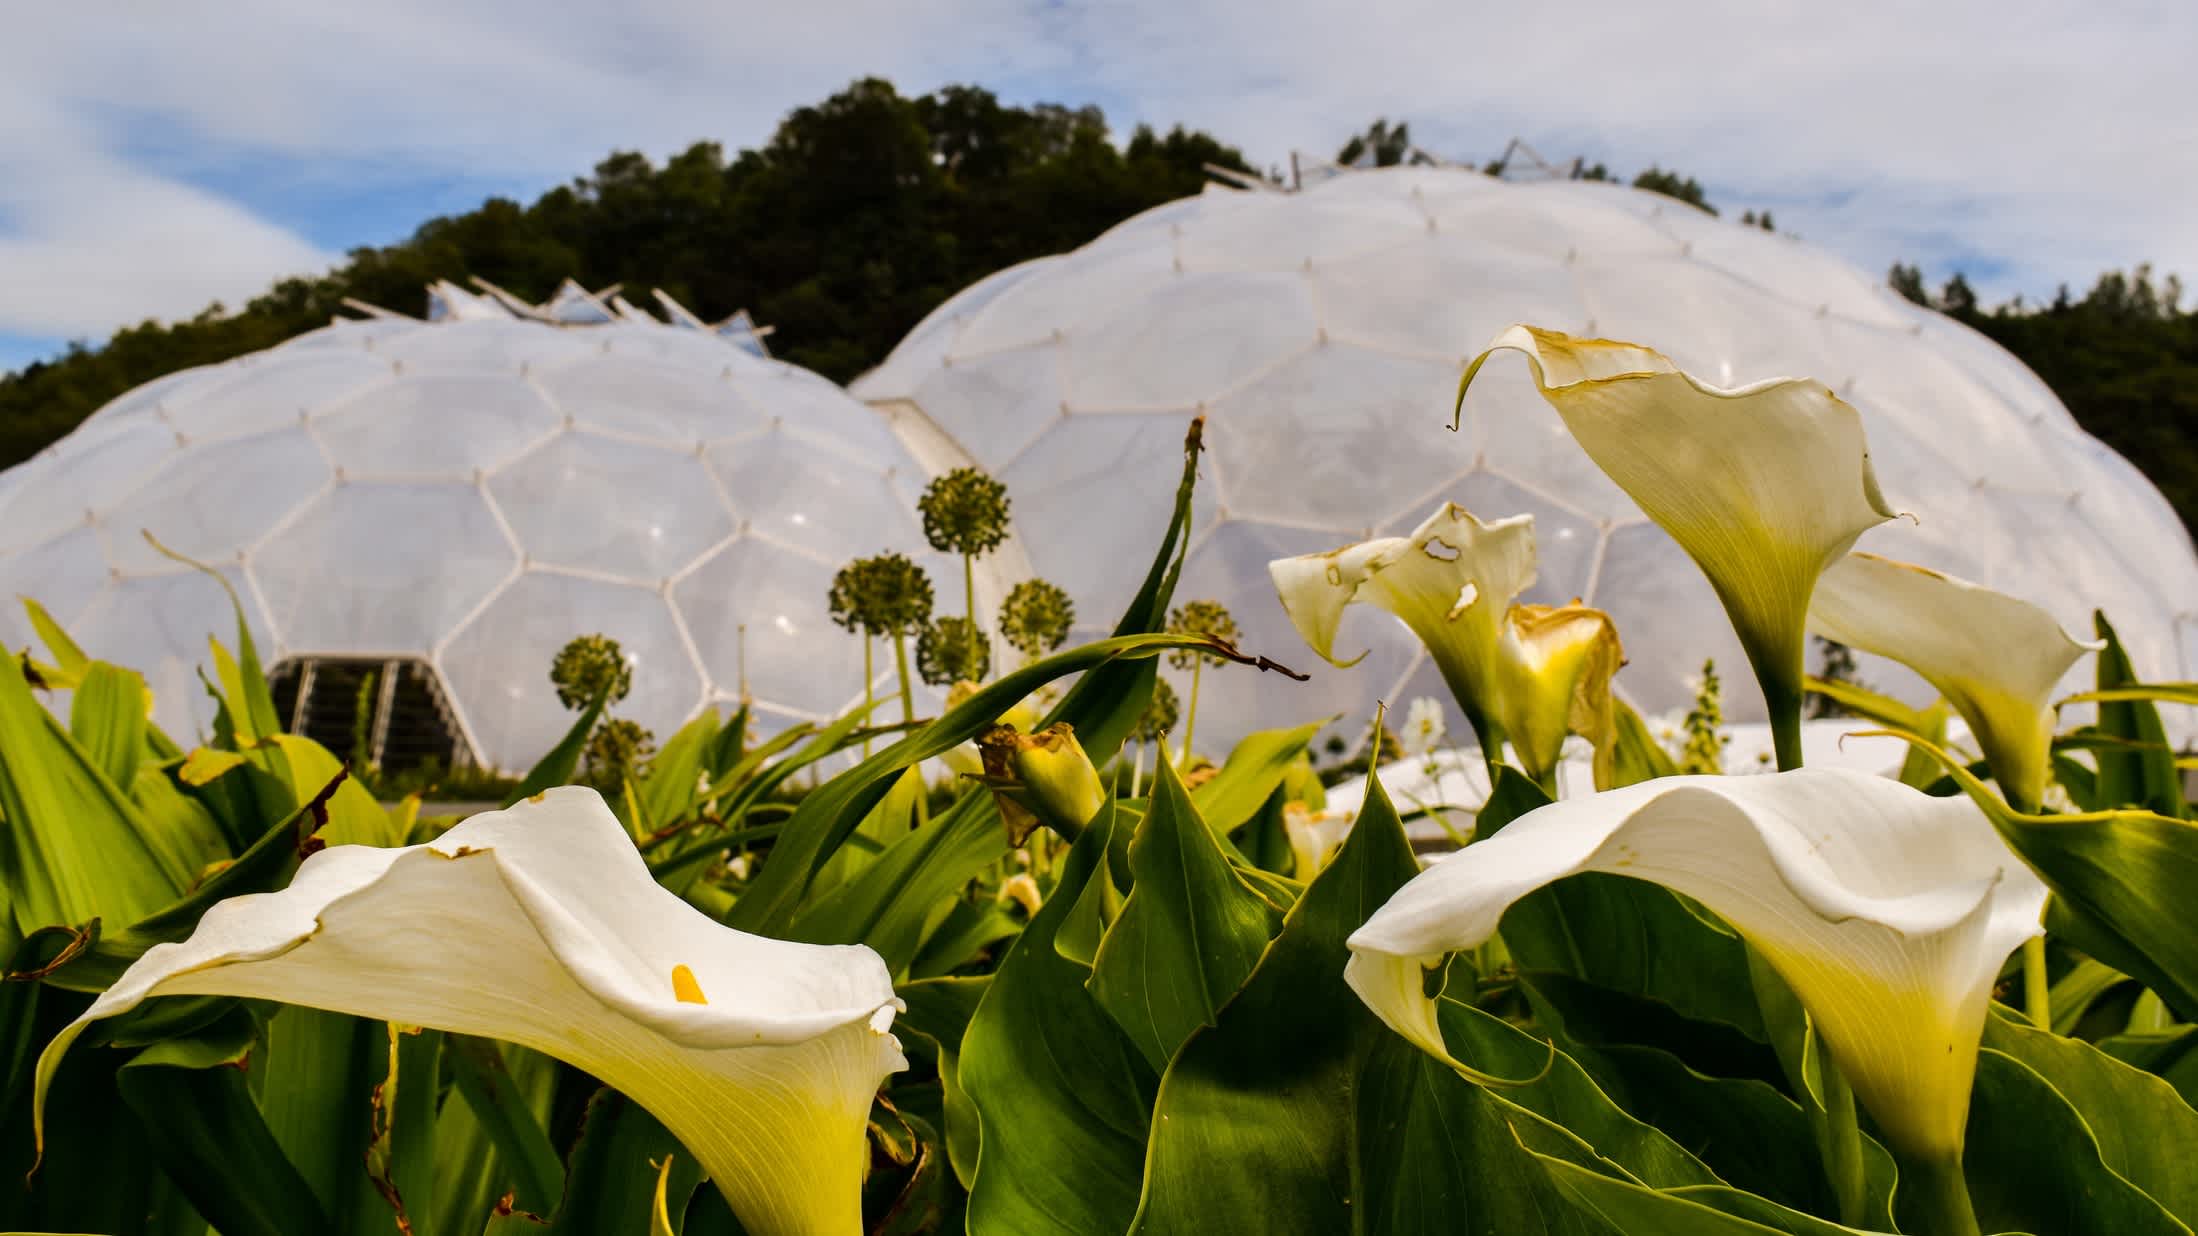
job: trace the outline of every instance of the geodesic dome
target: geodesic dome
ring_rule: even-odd
[[[1025,263],[976,283],[929,315],[854,392],[884,410],[934,468],[965,456],[1008,483],[1029,567],[1069,588],[1084,616],[1103,623],[1131,594],[1166,518],[1185,421],[1208,416],[1197,522],[1179,597],[1217,597],[1233,610],[1248,647],[1315,674],[1307,685],[1237,671],[1209,677],[1197,732],[1219,739],[1333,710],[1362,727],[1376,700],[1448,695],[1402,624],[1361,606],[1351,611],[1337,649],[1371,651],[1356,669],[1335,670],[1304,649],[1272,594],[1266,561],[1411,529],[1445,498],[1486,517],[1534,514],[1542,564],[1530,601],[1585,599],[1615,616],[1631,662],[1617,685],[1645,713],[1684,708],[1705,659],[1721,667],[1729,718],[1760,720],[1761,704],[1729,626],[1700,572],[1579,450],[1514,358],[1493,360],[1467,400],[1460,433],[1446,431],[1463,363],[1513,321],[1649,344],[1705,380],[1730,387],[1776,376],[1817,377],[1861,410],[1885,495],[1915,518],[1868,532],[1858,547],[1927,564],[2039,601],[2082,635],[2095,605],[2113,617],[2141,674],[2198,677],[2198,558],[2171,508],[2131,465],[2082,431],[2041,381],[1994,344],[1821,250],[1646,192],[1597,182],[1507,183],[1461,168],[1348,172],[1298,193],[1220,189],[1144,212],[1074,252]],[[1896,666],[1869,660],[1865,680],[1914,695],[1920,685]]]
[[[571,287],[535,311],[439,284],[431,300],[440,320],[345,320],[263,352],[162,378],[117,398],[40,456],[0,476],[0,639],[21,648],[32,636],[13,596],[36,597],[92,654],[148,673],[161,723],[182,741],[205,727],[213,706],[195,677],[213,633],[230,642],[235,623],[220,585],[149,546],[142,528],[182,555],[217,566],[238,591],[264,659],[391,658],[425,666],[474,759],[509,770],[529,766],[572,724],[547,679],[553,655],[572,636],[599,631],[620,641],[633,666],[632,694],[615,710],[666,735],[708,701],[735,701],[745,685],[764,729],[837,714],[862,696],[862,647],[826,617],[830,577],[850,558],[896,549],[917,557],[938,580],[959,569],[926,550],[913,508],[925,478],[880,418],[819,375],[769,359],[743,319],[721,334],[692,319],[677,327]]]

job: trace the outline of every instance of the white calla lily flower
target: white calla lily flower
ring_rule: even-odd
[[[1755,778],[1672,777],[1540,808],[1428,869],[1400,890],[1351,937],[1346,979],[1376,1014],[1415,1043],[1448,1060],[1420,975],[1450,953],[1476,946],[1493,935],[1507,906],[1568,874],[1597,871],[1651,881],[1693,898],[1725,919],[1753,944],[1808,1008],[1837,1065],[1898,1149],[1935,1162],[1959,1159],[1984,1016],[1994,982],[2008,953],[2038,933],[2048,890],[2010,850],[1981,810],[1965,797],[1936,798],[1894,781],[1843,770],[1801,770]]]
[[[1491,742],[1486,702],[1493,684],[1500,626],[1515,597],[1535,581],[1536,557],[1532,517],[1524,515],[1485,523],[1454,503],[1444,503],[1409,536],[1379,538],[1327,552],[1270,561],[1269,570],[1283,606],[1297,630],[1315,652],[1341,668],[1356,664],[1364,652],[1347,660],[1337,658],[1334,645],[1344,611],[1352,603],[1371,603],[1402,619],[1424,645],[1485,746]]]
[[[37,1111],[68,1045],[92,1022],[127,1012],[151,996],[195,994],[249,997],[511,1041],[567,1061],[619,1089],[657,1117],[695,1155],[752,1233],[858,1233],[867,1115],[881,1080],[907,1065],[889,1027],[899,1004],[883,961],[867,947],[787,943],[727,929],[661,887],[596,792],[568,786],[507,810],[474,816],[432,842],[401,849],[335,846],[307,859],[288,889],[227,900],[209,910],[188,940],[152,948],[47,1046],[37,1068]]]
[[[1285,833],[1293,853],[1293,875],[1298,881],[1309,883],[1329,862],[1348,834],[1354,818],[1351,812],[1310,809],[1300,802],[1285,803],[1283,810]]]
[[[1526,354],[1539,389],[1590,458],[1696,561],[1721,599],[1765,691],[1773,719],[1788,727],[1797,724],[1805,646],[1804,624],[1818,575],[1851,547],[1861,532],[1892,517],[1870,464],[1860,415],[1819,381],[1783,377],[1732,390],[1705,385],[1650,348],[1614,341],[1582,339],[1525,326],[1512,326],[1470,364],[1460,385],[1459,402],[1490,354],[1507,349]]]
[[[1608,615],[1575,602],[1564,606],[1516,605],[1509,611],[1499,643],[1498,713],[1524,772],[1554,792],[1554,777],[1567,733],[1579,733],[1595,746],[1594,777],[1597,788],[1608,789],[1614,781],[1616,722],[1610,680],[1624,663],[1623,647]]]
[[[2085,641],[2070,634],[2045,610],[2029,602],[1927,568],[1855,551],[1824,572],[1811,606],[1808,625],[1815,634],[1906,664],[1938,689],[1969,726],[2011,804],[2028,812],[2039,807],[2050,765],[2050,743],[2056,722],[2053,694],[2058,683],[2083,655],[2104,648],[2104,641]]]

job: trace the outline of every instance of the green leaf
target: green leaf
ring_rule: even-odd
[[[1179,1052],[1160,1086],[1135,1233],[1237,1231],[1254,1214],[1267,1234],[1402,1231],[1506,1234],[1601,1232],[1601,1227],[1569,1212],[1516,1142],[1521,1125],[1562,1136],[1539,1112],[1600,1137],[1632,1169],[1672,1183],[1713,1179],[1678,1147],[1619,1111],[1572,1062],[1505,1024],[1451,1000],[1440,1007],[1451,1052],[1485,1069],[1538,1080],[1499,1092],[1471,1084],[1379,1023],[1343,981],[1348,935],[1418,870],[1394,809],[1376,782],[1343,848],[1300,897],[1243,989],[1221,1011],[1216,1025],[1195,1032]]]
[[[171,902],[197,872],[177,869],[149,839],[149,825],[92,758],[32,696],[19,664],[11,657],[0,671],[0,820],[0,864],[15,922],[24,933],[52,925],[79,925],[94,917],[129,921]]]
[[[1739,937],[1661,886],[1621,876],[1593,872],[1572,876],[1520,899],[1503,916],[1500,936],[1521,970],[1559,973],[1617,992],[1659,1000],[1687,1018],[1729,1025],[1758,1040],[1768,1039],[1751,991],[1745,946]],[[1513,767],[1500,765],[1494,789],[1476,819],[1479,837],[1493,836],[1512,820],[1551,801],[1544,791]]]
[[[1969,1119],[1964,1168],[1977,1217],[1984,1231],[2113,1233],[2117,1236],[2188,1236],[2191,1230],[2153,1199],[2113,1171],[2103,1159],[2099,1143],[2080,1113],[2038,1072],[2004,1052],[1988,1048],[1981,1052]],[[1902,1209],[1903,1227],[1915,1226]],[[2145,1136],[2144,1129],[2131,1129],[2131,1136]]]
[[[2105,807],[2135,806],[2163,815],[2180,818],[2187,814],[2174,753],[2154,705],[2147,699],[2098,699],[2098,731],[2132,745],[2118,749],[2101,747],[2094,753],[2097,764],[2096,798]],[[2134,686],[2138,681],[2120,641],[2103,613],[2095,613],[2095,632],[2107,645],[2096,657],[2096,683],[2101,692]]]
[[[545,790],[572,783],[588,739],[599,721],[607,704],[610,684],[605,684],[581,711],[564,736],[539,760],[502,804],[506,809]]]
[[[1889,727],[1923,734],[1929,726],[1926,714],[1886,695],[1852,683],[1807,676],[1803,680],[1805,693],[1822,696],[1852,715]]]
[[[359,782],[349,777],[344,763],[319,743],[301,736],[277,733],[260,746],[262,751],[271,753],[273,769],[285,781],[291,794],[280,810],[287,814],[334,786],[324,802],[328,820],[320,828],[321,841],[329,845],[356,844],[391,848],[405,843],[394,819]]]
[[[257,1091],[269,1130],[334,1222],[329,1232],[382,1231],[392,1226],[389,1207],[377,1193],[366,1167],[375,1086],[387,1074],[388,1042],[384,1023],[286,1004],[268,1018]]]
[[[387,1069],[373,1092],[367,1160],[368,1177],[388,1205],[399,1231],[416,1231],[430,1203],[437,1166],[436,1122],[441,1050],[444,1036],[441,1031],[386,1025],[389,1040]]]
[[[1111,807],[1102,809],[1070,850],[1051,896],[1004,959],[963,1035],[958,1078],[980,1116],[981,1133],[967,1221],[970,1236],[1120,1233],[1135,1213],[1155,1078],[1132,1042],[1085,989],[1092,972],[1055,948],[1055,935],[1102,864],[1115,822]]]
[[[1249,822],[1283,781],[1292,764],[1303,754],[1313,739],[1333,719],[1325,719],[1291,729],[1264,730],[1246,736],[1230,753],[1219,771],[1189,794],[1198,813],[1217,836],[1227,837]]]
[[[1668,752],[1649,730],[1637,711],[1624,700],[1612,697],[1616,728],[1616,742],[1614,764],[1614,788],[1678,774],[1677,766]]]
[[[2115,987],[2133,980],[2092,958],[2080,958],[2069,971],[2050,986],[2048,1003],[2051,1013],[2052,1029],[2056,1034],[2067,1035],[2073,1033],[2078,1024],[2096,1003]]]
[[[507,1150],[500,1137],[507,1141],[511,1133],[493,1134],[478,1117],[460,1079],[438,1112],[435,1135],[438,1162],[430,1211],[420,1236],[477,1232],[500,1200],[510,1193],[516,1210],[536,1215],[553,1211],[563,1192],[563,1163],[545,1134],[540,1134],[540,1153],[548,1162],[531,1170],[538,1175],[547,1170],[546,1183],[527,1183],[527,1170],[519,1162],[526,1149]],[[538,1131],[549,1110],[561,1064],[535,1051],[457,1035],[446,1035],[446,1062],[457,1062],[459,1052],[499,1045],[496,1102],[513,1108],[508,1114],[491,1113],[491,1119],[531,1121]]]
[[[705,756],[717,737],[718,719],[715,708],[707,708],[673,734],[649,764],[641,798],[648,831],[658,830],[684,818],[695,807]]]
[[[1773,1236],[1852,1236],[1860,1230],[1841,1226],[1723,1186],[1695,1186],[1663,1191],[1592,1170],[1555,1156],[1529,1151],[1563,1195],[1585,1212],[1599,1216],[1610,1231],[1628,1236]]]
[[[1981,807],[2003,837],[2055,894],[2046,911],[2046,924],[2052,934],[2154,989],[2183,1020],[2198,1020],[2198,932],[2192,931],[2186,906],[2190,888],[2198,888],[2198,824],[2141,810],[2119,810],[2040,816],[2018,814],[1972,773],[1952,763],[1943,752],[1910,736],[1909,741],[1937,756],[1963,791]]]
[[[137,673],[103,662],[88,662],[71,699],[70,732],[87,756],[115,787],[131,786],[140,763],[146,758],[147,698],[144,680]]]
[[[2093,702],[2159,701],[2198,706],[2198,682],[2134,683],[2075,694],[2062,700],[2061,704]]]
[[[564,1167],[536,1112],[526,1088],[507,1062],[507,1054],[524,1050],[473,1036],[449,1035],[446,1054],[456,1093],[496,1151],[496,1165],[521,1209],[547,1214],[555,1208],[564,1191]]]
[[[123,1099],[140,1119],[157,1159],[202,1216],[226,1236],[281,1236],[334,1230],[315,1194],[284,1153],[253,1100],[245,1071],[255,1035],[252,1020],[242,1009],[237,1009],[191,1037],[168,1040],[144,1049],[118,1070],[115,1078]]]
[[[673,1211],[683,1213],[701,1178],[699,1165],[653,1116],[618,1092],[607,1088],[598,1091],[588,1104],[581,1135],[568,1160],[564,1197],[543,1236],[606,1236],[647,1232],[659,1187],[656,1166],[671,1157],[670,1181],[663,1189]]]
[[[1257,661],[1210,637],[1161,633],[1109,638],[1052,655],[994,681],[939,718],[919,728],[808,795],[787,822],[762,871],[741,896],[726,921],[736,928],[770,935],[792,917],[817,873],[904,770],[969,740],[1041,685],[1060,677],[1105,666],[1123,659],[1150,659],[1172,648],[1197,648],[1223,658]]]
[[[1212,1024],[1216,1011],[1235,994],[1280,926],[1280,914],[1237,874],[1173,768],[1163,753],[1149,809],[1129,849],[1134,883],[1127,902],[1099,945],[1090,986],[1091,994],[1138,1046],[1156,1074],[1165,1070],[1178,1047],[1199,1026]],[[1305,727],[1299,745],[1318,727]]]
[[[1019,935],[1025,922],[1013,914],[997,899],[973,900],[957,899],[924,941],[909,969],[911,978],[922,979],[944,976],[979,959],[979,954]]]
[[[1096,765],[1104,765],[1118,750],[1149,705],[1157,675],[1157,662],[1140,659],[1105,664],[1080,678],[1043,722],[1067,721],[1075,728],[1082,746]],[[1139,589],[1111,632],[1116,637],[1165,631],[1169,605],[1189,550],[1198,457],[1203,448],[1203,415],[1191,420],[1184,443],[1184,462],[1170,520]]]
[[[1984,1046],[2009,1056],[2041,1076],[2082,1119],[2094,1139],[2103,1165],[2141,1190],[2190,1227],[2198,1225],[2198,1113],[2164,1080],[2120,1061],[2082,1042],[2039,1031],[1996,1006],[1985,1027]]]
[[[958,1071],[962,1045],[968,1026],[992,981],[991,975],[973,977],[929,979],[902,985],[896,990],[908,1007],[894,1025],[930,1045],[943,1090],[944,1134],[951,1167],[965,1191],[975,1176],[979,1146],[979,1113],[960,1082]]]
[[[1823,1172],[1809,1116],[1793,1100],[1769,1083],[1751,1078],[1709,1076],[1691,1069],[1675,1055],[1657,1048],[1622,1044],[1594,1050],[1594,1072],[1629,1113],[1655,1126],[1689,1148],[1725,1182],[1793,1209],[1816,1214],[1837,1213],[1837,1200]],[[1897,1173],[1892,1157],[1875,1140],[1863,1139],[1867,1214],[1887,1220]]]
[[[37,635],[64,674],[72,681],[80,681],[90,662],[90,658],[41,604],[28,596],[19,598]]]
[[[815,899],[785,932],[787,938],[817,943],[863,943],[877,951],[895,976],[905,973],[922,951],[930,932],[946,918],[941,904],[1008,851],[1004,832],[989,793],[968,793],[924,827],[901,837],[869,863],[856,877]]]

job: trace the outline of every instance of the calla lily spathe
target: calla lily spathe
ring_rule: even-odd
[[[1426,647],[1486,749],[1494,750],[1487,701],[1493,683],[1501,621],[1515,598],[1535,581],[1536,555],[1531,515],[1484,522],[1454,503],[1445,503],[1408,536],[1379,538],[1327,552],[1270,561],[1269,570],[1284,609],[1308,646],[1335,665],[1348,668],[1364,656],[1338,659],[1334,645],[1344,611],[1352,603],[1371,603],[1402,619]]]
[[[1515,605],[1507,615],[1499,645],[1500,715],[1523,770],[1539,783],[1552,784],[1566,734],[1578,733],[1594,745],[1594,784],[1602,790],[1614,783],[1616,722],[1610,681],[1625,660],[1614,624],[1605,613],[1574,602],[1565,606]]]
[[[36,1073],[38,1111],[64,1051],[91,1022],[127,1012],[152,995],[193,994],[252,997],[515,1042],[567,1061],[618,1088],[659,1118],[707,1169],[749,1232],[783,1234],[859,1233],[867,1115],[880,1081],[906,1064],[889,1026],[899,1005],[883,960],[866,947],[800,945],[725,928],[657,885],[616,819],[593,790],[562,787],[505,811],[474,816],[430,843],[397,849],[338,845],[308,858],[286,890],[224,901],[208,911],[189,940],[153,947],[46,1048]]]
[[[2053,698],[2056,686],[2081,657],[2105,645],[2071,636],[2050,614],[2032,603],[1927,568],[1862,552],[1849,553],[1823,574],[1811,606],[1808,624],[1814,633],[1909,666],[1938,689],[1968,724],[2010,803],[2026,812],[2038,807],[2050,766],[2050,743],[2056,722]]]
[[[1432,1053],[1449,1060],[1421,975],[1447,954],[1476,946],[1493,935],[1507,906],[1568,874],[1598,871],[1647,880],[1696,899],[1746,936],[1807,1007],[1835,1060],[1891,1141],[1908,1153],[1939,1162],[1959,1158],[1982,1026],[1992,987],[2007,954],[2038,932],[2047,890],[2007,847],[1984,814],[1966,798],[1935,798],[1897,782],[1843,770],[1802,770],[1761,776],[1667,778],[1540,808],[1427,870],[1400,890],[1351,937],[1347,981],[1385,1022]]]
[[[1729,391],[1703,384],[1653,349],[1616,341],[1582,339],[1525,326],[1512,326],[1468,366],[1459,389],[1460,404],[1483,363],[1498,350],[1525,353],[1540,391],[1590,458],[1696,561],[1719,596],[1770,700],[1774,722],[1789,711],[1797,724],[1809,601],[1819,573],[1851,548],[1860,533],[1893,516],[1871,468],[1860,415],[1819,382],[1784,377]]]

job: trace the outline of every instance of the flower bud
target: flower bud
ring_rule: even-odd
[[[1011,844],[1020,844],[1032,829],[1042,823],[1064,837],[1074,838],[1104,804],[1107,791],[1068,723],[1058,722],[1035,734],[1022,734],[1010,726],[996,726],[977,739],[988,782],[995,788]]]

